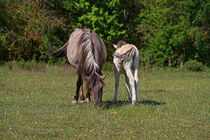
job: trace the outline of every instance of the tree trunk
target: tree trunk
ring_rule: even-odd
[[[180,70],[184,70],[184,64],[182,60],[181,59],[180,66]]]
[[[171,60],[169,56],[168,58],[168,67],[171,68],[172,66]]]

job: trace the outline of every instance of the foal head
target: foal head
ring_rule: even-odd
[[[118,41],[117,45],[113,44],[114,48],[117,49],[121,47],[122,46],[128,44],[124,41],[120,40],[121,41]]]
[[[101,105],[102,103],[102,98],[104,83],[103,81],[106,77],[106,75],[104,75],[102,76],[96,73],[94,73],[90,78],[87,83],[87,91],[88,89],[90,93],[91,93],[94,105]]]

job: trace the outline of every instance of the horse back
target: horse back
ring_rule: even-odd
[[[133,45],[131,44],[127,44],[120,47],[120,48],[116,50],[116,53],[120,53],[118,54],[123,55],[127,53],[132,50],[137,51],[139,50]]]
[[[114,57],[113,61],[115,66],[119,72],[122,71],[124,71],[123,67],[124,65],[129,63],[129,65],[130,63],[132,68],[134,64],[139,60],[136,59],[139,59],[138,49],[133,45],[131,44],[127,44],[125,45],[124,45],[117,49],[113,55]]]
[[[92,38],[94,50],[94,54],[96,63],[98,64],[101,69],[103,64],[106,60],[107,55],[106,48],[106,47],[103,41],[96,32],[93,31],[92,34]]]
[[[102,67],[102,66],[106,59],[106,49],[105,45],[103,41],[96,32],[93,31],[89,29],[75,29],[75,30],[70,36],[69,40],[69,44],[67,48],[67,57],[70,64],[72,66],[77,69],[80,69],[81,65],[83,65],[83,57],[82,55],[84,50],[86,46],[83,44],[82,39],[84,33],[89,33],[91,38],[93,50],[94,50],[93,53],[95,60],[95,61],[101,69]]]

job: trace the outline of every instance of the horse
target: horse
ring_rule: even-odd
[[[119,85],[120,74],[121,72],[124,73],[125,77],[125,85],[127,90],[128,96],[128,100],[131,101],[130,87],[131,85],[132,93],[132,102],[133,106],[137,101],[138,100],[137,98],[138,80],[139,62],[139,52],[137,48],[133,44],[129,44],[123,41],[119,41],[116,46],[114,43],[113,45],[115,49],[116,49],[113,55],[114,72],[115,74],[115,92],[113,100],[115,102],[117,102],[117,97]]]
[[[65,56],[66,54],[69,64],[75,69],[78,76],[76,84],[76,91],[73,99],[72,102],[74,104],[78,102],[79,94],[80,91],[80,101],[81,103],[86,102],[90,102],[91,100],[90,96],[91,94],[94,105],[101,105],[102,103],[102,97],[104,84],[104,80],[106,76],[107,75],[102,75],[102,68],[103,64],[106,60],[107,55],[106,48],[106,47],[103,41],[96,32],[95,32],[90,29],[82,28],[84,29],[75,29],[71,34],[68,41],[59,49],[56,51],[50,50],[50,54],[55,58]],[[86,82],[86,98],[84,97],[83,88],[83,78]]]

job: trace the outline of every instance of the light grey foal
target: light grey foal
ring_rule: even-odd
[[[139,62],[139,54],[138,50],[134,45],[125,43],[126,42],[120,41],[119,41],[117,45],[113,44],[113,45],[116,50],[114,54],[113,53],[114,58],[113,61],[114,65],[115,77],[115,93],[113,101],[116,102],[117,100],[117,96],[119,85],[120,73],[123,72],[125,76],[125,85],[128,93],[128,97],[129,101],[131,101],[130,88],[131,86],[132,92],[132,104],[134,105],[137,101],[137,96],[138,80]]]

